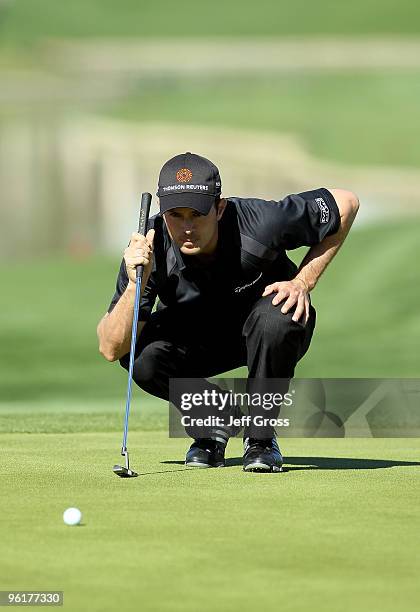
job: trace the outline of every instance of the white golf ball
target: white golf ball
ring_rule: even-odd
[[[77,525],[81,522],[82,515],[81,511],[77,508],[69,508],[64,511],[63,516],[64,523],[71,526]]]

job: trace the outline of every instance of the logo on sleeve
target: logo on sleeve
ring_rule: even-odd
[[[330,211],[327,205],[322,197],[317,197],[319,198],[315,198],[315,200],[319,208],[321,214],[320,219],[320,223],[328,223],[328,222],[330,218]]]
[[[176,174],[176,178],[178,182],[185,183],[189,182],[192,178],[192,173],[190,169],[186,168],[182,168],[178,170]]]

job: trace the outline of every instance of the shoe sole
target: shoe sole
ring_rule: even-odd
[[[253,463],[243,467],[243,471],[248,472],[282,472],[283,470],[283,466],[271,465],[271,466],[267,464],[255,462]]]
[[[197,462],[185,462],[185,466],[188,467],[194,467],[202,469],[208,468],[219,467],[226,467],[222,464],[213,466],[213,465]]]

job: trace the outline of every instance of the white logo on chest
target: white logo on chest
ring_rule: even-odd
[[[260,279],[262,276],[262,272],[261,272],[258,277],[251,282],[242,286],[236,287],[234,290],[235,293],[239,293],[250,287],[251,287],[257,283]]]

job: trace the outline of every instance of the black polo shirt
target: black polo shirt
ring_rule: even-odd
[[[214,261],[202,265],[195,256],[184,256],[170,238],[163,218],[158,214],[149,220],[148,228],[155,227],[153,269],[141,300],[139,319],[146,320],[150,317],[156,298],[158,298],[157,311],[164,311],[182,326],[182,321],[228,319],[230,315],[234,318],[261,295],[266,285],[276,281],[290,280],[296,275],[297,267],[286,255],[286,251],[303,246],[313,246],[338,230],[340,225],[339,211],[333,196],[328,190],[322,188],[311,191],[290,195],[279,201],[268,201],[251,198],[227,197],[227,205],[219,224],[219,239]],[[112,310],[127,287],[128,278],[123,258],[120,268],[114,295],[107,312]]]

